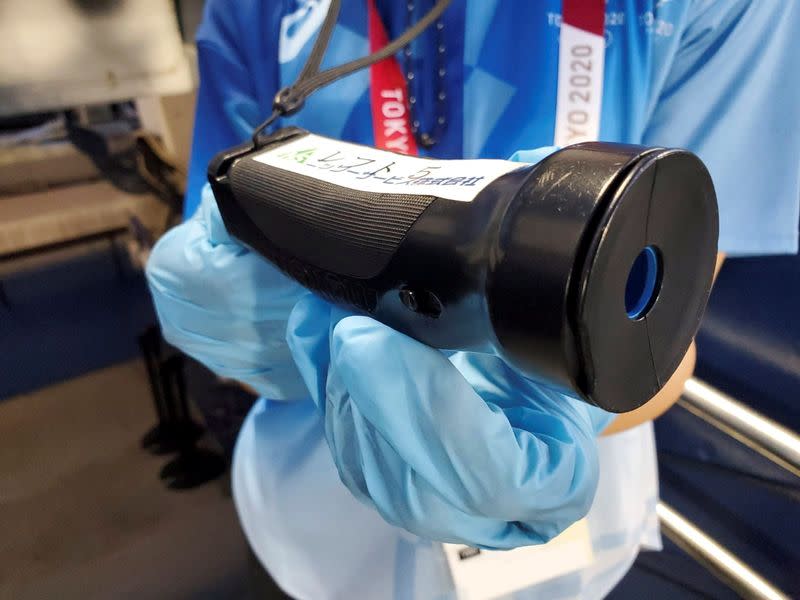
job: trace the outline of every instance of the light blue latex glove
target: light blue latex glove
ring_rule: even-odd
[[[206,190],[200,209],[193,219],[169,233],[155,248],[147,272],[166,339],[218,372],[245,381],[270,398],[290,399],[307,393],[289,356],[283,333],[310,393],[324,416],[326,438],[342,481],[357,498],[375,507],[386,520],[428,539],[458,542],[492,548],[508,548],[546,541],[586,513],[594,495],[598,473],[595,436],[611,418],[606,413],[527,380],[496,357],[462,352],[449,357],[367,317],[339,309],[306,292],[226,234],[210,192]],[[553,149],[516,153],[515,159],[536,163]]]
[[[509,548],[546,541],[586,514],[593,498],[598,478],[596,435],[610,420],[606,412],[527,380],[494,355],[457,352],[448,359],[442,352],[420,343],[368,317],[348,313],[310,295],[297,304],[289,320],[289,344],[315,401],[324,414],[326,438],[343,483],[361,500],[374,506],[387,521],[429,539],[470,544],[490,548]]]
[[[449,357],[368,317],[334,307],[313,295],[300,300],[289,319],[288,342],[313,398],[324,415],[326,438],[342,481],[358,499],[375,507],[387,521],[426,538],[493,548],[508,548],[545,542],[586,514],[592,501],[598,480],[596,436],[612,418],[609,414],[526,379],[494,355],[458,352]],[[546,148],[514,154],[516,161],[537,162],[555,149]]]
[[[165,339],[202,363],[219,375],[246,383],[262,395],[275,400],[296,400],[308,397],[308,392],[297,370],[285,341],[286,321],[297,300],[308,292],[261,257],[230,237],[223,223],[210,187],[203,188],[201,203],[193,217],[164,235],[154,247],[147,266],[147,278]]]

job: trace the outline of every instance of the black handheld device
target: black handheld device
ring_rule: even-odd
[[[357,309],[420,341],[438,348],[495,352],[533,378],[575,392],[586,401],[613,412],[631,411],[649,400],[673,374],[696,334],[710,291],[717,247],[718,219],[714,189],[706,168],[695,155],[682,150],[602,143],[584,143],[562,149],[534,166],[504,161],[438,160],[405,156],[314,135],[297,128],[285,128],[262,140],[223,152],[209,166],[209,178],[228,231],[297,281],[330,301]]]

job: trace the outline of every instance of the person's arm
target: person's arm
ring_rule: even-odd
[[[719,252],[738,255],[796,252],[797,247],[800,186],[800,86],[796,77],[800,70],[800,46],[796,38],[800,25],[800,2],[761,1],[698,1],[693,3],[667,78],[658,93],[642,142],[649,145],[689,148],[704,160],[712,176],[718,199],[720,219]],[[693,345],[669,382],[650,402],[633,412],[617,417],[603,433],[616,433],[660,416],[680,397],[683,386],[694,370],[696,351]],[[720,254],[717,263],[717,272],[725,255]]]

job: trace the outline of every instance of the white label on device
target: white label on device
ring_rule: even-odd
[[[309,134],[303,137],[257,155],[253,159],[264,164],[317,179],[321,181],[364,192],[391,194],[431,195],[456,201],[469,202],[481,191],[497,178],[526,164],[500,160],[441,160],[407,156]]]
[[[581,519],[547,544],[519,548],[507,551],[489,551],[456,544],[444,544],[444,549],[459,600],[490,600],[528,588],[542,582],[589,566],[594,559],[587,519]]]

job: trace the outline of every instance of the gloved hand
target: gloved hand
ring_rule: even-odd
[[[510,548],[547,541],[587,513],[597,485],[598,471],[596,436],[611,420],[605,412],[526,379],[494,355],[459,352],[449,357],[366,316],[354,315],[310,295],[299,301],[289,320],[289,345],[325,421],[325,434],[342,481],[358,499],[374,506],[387,521],[426,538],[494,548]]]
[[[594,495],[598,474],[595,436],[612,418],[607,413],[527,380],[495,356],[460,352],[449,357],[367,317],[336,308],[303,290],[227,235],[208,189],[194,219],[172,231],[154,250],[147,272],[166,338],[222,375],[243,380],[271,398],[294,398],[303,391],[283,338],[284,331],[300,373],[324,417],[326,438],[343,483],[361,500],[375,507],[386,520],[428,539],[459,542],[491,548],[507,548],[546,541],[586,513]],[[515,158],[536,163],[553,149],[515,154]],[[287,328],[285,319],[294,304]]]
[[[279,271],[261,257],[230,237],[223,223],[210,187],[206,186],[196,213],[191,219],[166,233],[153,248],[147,267],[147,277],[164,337],[169,342],[204,364],[218,375],[246,383],[262,395],[274,400],[294,400],[308,398],[308,392],[297,370],[285,341],[286,321],[298,299],[309,292]]]
[[[509,548],[548,541],[588,512],[599,479],[596,437],[614,416],[527,379],[494,355],[461,352],[445,355],[366,316],[357,315],[310,295],[300,300],[289,320],[287,340],[314,399],[324,416],[325,435],[342,481],[359,500],[375,507],[386,521],[429,539],[469,544],[489,548]],[[516,153],[512,159],[536,163],[555,149],[545,148]]]

